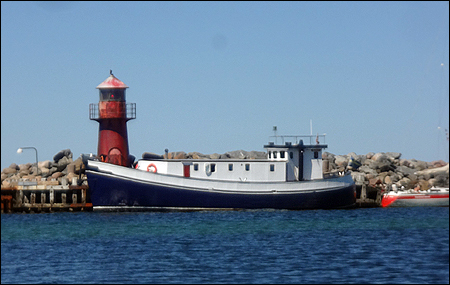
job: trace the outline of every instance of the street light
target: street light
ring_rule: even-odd
[[[34,147],[22,147],[18,149],[17,152],[18,154],[19,152],[19,154],[23,152],[23,149],[34,149],[36,152],[36,164],[37,170],[36,174],[38,174],[39,170],[38,163],[38,152],[36,148]]]

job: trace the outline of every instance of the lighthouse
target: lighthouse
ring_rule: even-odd
[[[110,69],[110,76],[104,81],[96,87],[99,91],[99,104],[94,103],[90,104],[89,113],[90,119],[99,122],[99,128],[98,145],[97,156],[104,162],[128,167],[133,162],[129,160],[129,150],[127,132],[127,122],[136,118],[136,103],[126,103],[125,93],[128,86],[114,76]]]

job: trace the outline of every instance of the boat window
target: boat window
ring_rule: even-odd
[[[245,170],[248,171],[250,170],[250,164],[245,164]]]
[[[215,172],[216,170],[216,164],[212,163],[211,164],[211,172]]]
[[[272,173],[275,169],[275,165],[274,164],[270,164],[270,170]]]
[[[193,164],[194,168],[194,171],[198,171],[198,163],[194,163],[196,164]]]
[[[290,152],[290,158],[293,159],[293,152]]]
[[[274,159],[278,158],[277,157],[277,151],[274,151],[273,156],[274,154]]]
[[[314,158],[317,159],[318,157],[318,153],[316,150],[314,153]]]
[[[280,158],[283,158],[284,160],[285,156],[285,151],[280,151]]]
[[[228,167],[229,171],[233,171],[233,164],[228,164]]]

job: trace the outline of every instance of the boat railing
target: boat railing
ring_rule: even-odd
[[[314,144],[318,144],[320,143],[325,144],[325,138],[326,134],[319,134],[315,135],[277,135],[269,136],[269,142],[271,138],[274,138],[275,142],[275,144],[278,144],[278,138],[281,138],[282,144],[284,144],[287,142],[298,144],[302,139],[305,144],[308,140],[310,145]]]

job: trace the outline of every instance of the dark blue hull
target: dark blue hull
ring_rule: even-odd
[[[355,202],[355,184],[344,187],[326,190],[296,193],[276,194],[267,193],[263,194],[253,194],[231,193],[185,189],[177,187],[163,186],[157,184],[119,177],[90,170],[87,174],[91,198],[94,207],[102,206],[107,207],[126,206],[145,207],[178,208],[199,208],[260,209],[266,208],[279,209],[329,209],[351,207]]]

